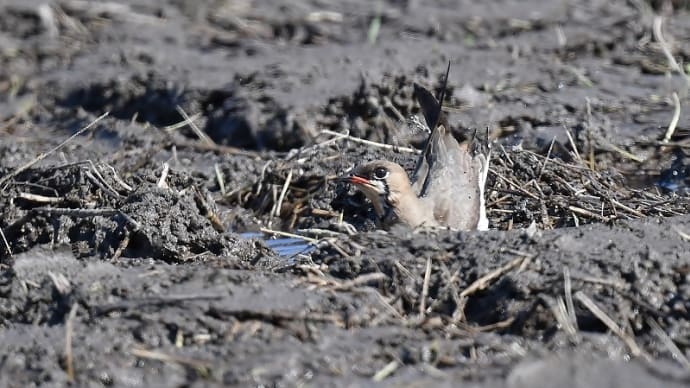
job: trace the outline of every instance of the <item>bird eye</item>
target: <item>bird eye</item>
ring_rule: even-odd
[[[386,168],[382,167],[379,167],[374,170],[374,178],[378,180],[382,180],[387,178],[389,174],[389,172]]]

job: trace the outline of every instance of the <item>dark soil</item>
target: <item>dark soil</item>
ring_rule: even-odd
[[[690,123],[687,80],[666,57],[667,49],[683,69],[690,60],[690,15],[686,1],[368,1],[320,2],[136,0],[113,2],[7,0],[0,5],[0,386],[179,386],[435,386],[518,387],[581,386],[690,386]],[[452,66],[444,103],[455,135],[462,140],[488,133],[494,154],[486,195],[490,232],[394,229],[379,231],[364,197],[332,179],[361,162],[385,157],[410,168],[426,135],[415,117],[420,112],[412,94],[414,81],[438,93],[448,61]],[[314,249],[288,255],[242,233],[261,231],[267,240],[278,233],[299,234]],[[677,109],[680,113],[671,139],[663,139]],[[663,44],[652,31],[661,14]],[[391,146],[362,144],[359,138]]]

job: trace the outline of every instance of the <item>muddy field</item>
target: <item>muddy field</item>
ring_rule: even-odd
[[[0,386],[275,386],[308,386],[637,387],[690,385],[690,126],[689,116],[690,15],[686,1],[486,1],[368,0],[276,2],[272,0],[96,2],[73,0],[51,2],[4,0],[0,12]],[[361,195],[332,179],[364,161],[385,158],[411,168],[425,135],[418,124],[413,82],[439,92],[447,62],[452,63],[445,107],[458,140],[488,131],[494,155],[486,194],[490,232],[403,229],[376,230],[372,210]]]

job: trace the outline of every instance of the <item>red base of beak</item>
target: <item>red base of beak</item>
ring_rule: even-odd
[[[364,185],[369,183],[369,180],[361,177],[359,176],[354,175],[347,177],[345,180],[350,183],[355,184]]]

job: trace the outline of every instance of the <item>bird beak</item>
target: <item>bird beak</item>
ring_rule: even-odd
[[[357,175],[352,174],[350,175],[345,175],[338,178],[338,181],[344,182],[357,185],[370,185],[370,181],[368,179],[361,177]]]
[[[373,181],[355,174],[348,174],[337,178],[337,181],[352,184],[356,186],[360,190],[364,192],[369,192],[377,194],[382,194],[383,192],[381,187]]]
[[[385,194],[386,192],[381,183],[377,181],[373,181],[355,174],[350,174],[338,178],[338,181],[353,184],[358,189],[367,195],[372,201],[374,200],[370,198],[374,198],[377,196]]]

